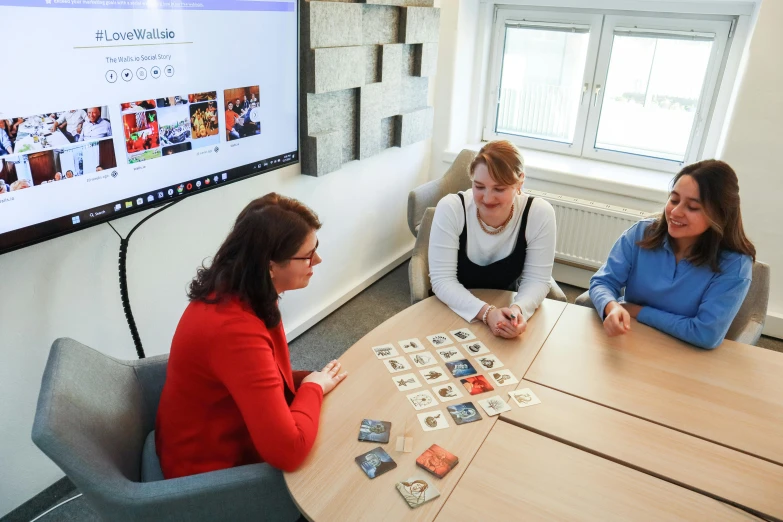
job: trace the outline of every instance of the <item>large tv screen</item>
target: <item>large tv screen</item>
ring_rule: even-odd
[[[298,25],[296,0],[0,0],[4,47],[0,85],[0,254],[193,194],[212,189],[298,161]]]

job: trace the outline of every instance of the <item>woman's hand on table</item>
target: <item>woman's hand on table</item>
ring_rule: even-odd
[[[517,337],[525,331],[527,324],[526,320],[522,316],[520,310],[516,307],[505,307],[492,309],[487,317],[487,323],[494,335],[505,338],[510,339]]]
[[[603,323],[604,329],[608,336],[612,337],[624,334],[631,329],[630,319],[631,315],[627,309],[616,301],[612,301],[604,309],[605,317]]]
[[[302,380],[302,384],[309,382],[316,383],[322,387],[324,396],[331,391],[347,376],[347,371],[340,373],[341,365],[337,360],[333,360],[326,365],[323,370],[311,373]]]

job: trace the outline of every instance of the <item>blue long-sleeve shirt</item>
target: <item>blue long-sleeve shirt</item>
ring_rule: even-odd
[[[695,266],[686,260],[677,261],[667,236],[662,247],[652,250],[643,248],[637,245],[653,220],[649,219],[641,221],[625,231],[612,248],[607,261],[590,280],[590,298],[603,321],[605,306],[612,301],[635,303],[643,307],[638,314],[637,321],[702,348],[713,349],[722,342],[748,291],[752,276],[752,260],[750,256],[724,250],[720,256],[718,273],[713,272],[709,266]],[[624,287],[626,296],[621,296]]]

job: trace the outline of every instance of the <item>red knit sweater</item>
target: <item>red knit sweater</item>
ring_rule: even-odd
[[[311,449],[317,433],[323,394],[321,386],[313,383],[299,385],[308,372],[297,372],[296,380],[291,369],[289,351],[282,323],[270,330],[251,310],[236,298],[219,304],[191,302],[181,317],[172,342],[165,384],[162,393],[156,420],[156,447],[164,476],[168,479],[264,461],[283,471],[292,471],[301,464]]]

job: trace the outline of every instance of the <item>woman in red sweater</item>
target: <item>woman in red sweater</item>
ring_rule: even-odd
[[[283,471],[294,471],[305,459],[312,447],[317,434],[322,398],[346,377],[338,361],[332,361],[320,372],[292,372],[288,347],[278,305],[279,297],[283,292],[306,287],[320,258],[316,251],[318,244],[316,233],[321,224],[314,212],[296,200],[272,193],[251,202],[239,215],[232,230],[208,267],[200,267],[187,295],[191,301],[182,316],[173,338],[167,372],[156,420],[156,447],[164,476],[168,479],[264,461]]]

